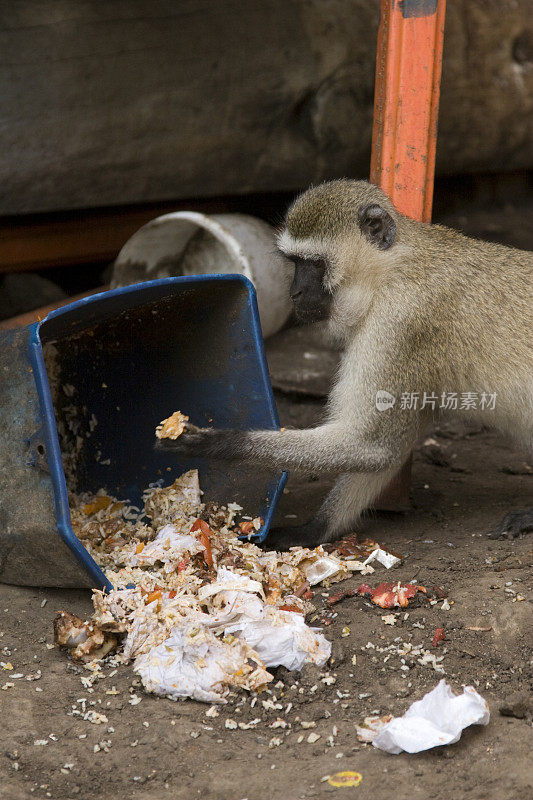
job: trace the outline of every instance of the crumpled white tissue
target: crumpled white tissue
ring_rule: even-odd
[[[285,611],[265,606],[260,619],[243,618],[238,622],[225,628],[226,633],[234,633],[247,642],[259,656],[266,667],[283,666],[290,670],[301,670],[305,662],[311,662],[323,667],[331,654],[331,644],[318,630],[307,625],[302,614],[290,611]]]
[[[168,562],[173,570],[173,563],[184,555],[192,556],[205,549],[197,537],[192,534],[183,534],[174,523],[169,523],[160,528],[155,538],[146,544],[140,553],[132,554],[127,562],[131,566],[141,566],[152,565],[157,561]]]
[[[373,746],[392,754],[398,754],[403,751],[413,753],[457,742],[465,728],[473,724],[487,725],[491,717],[486,701],[470,686],[465,687],[462,694],[456,695],[445,680],[441,680],[435,688],[418,701],[412,704],[402,717],[391,719],[387,724],[377,720],[367,728],[357,729],[364,739],[372,742]]]
[[[223,606],[220,610],[211,609],[212,628],[223,628],[225,634],[232,634],[246,641],[255,651],[267,667],[283,666],[291,670],[300,670],[307,660],[321,666],[325,664],[331,653],[331,644],[318,630],[307,625],[302,614],[296,612],[281,610],[264,603],[256,594],[262,592],[261,584],[221,566],[217,572],[217,581],[199,589],[198,595],[201,600],[214,595]]]
[[[257,581],[235,572],[225,567],[220,566],[217,571],[216,581],[205,585],[198,590],[198,597],[200,601],[204,601],[209,597],[229,590],[255,593],[263,595],[263,589],[261,584]]]
[[[215,703],[224,702],[230,686],[242,684],[250,690],[257,689],[271,678],[261,662],[254,660],[255,655],[245,642],[238,640],[228,643],[217,638],[206,628],[176,627],[170,636],[160,645],[137,657],[133,668],[140,676],[146,690],[175,699],[189,697],[200,701]]]

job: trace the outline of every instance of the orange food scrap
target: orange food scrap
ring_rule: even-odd
[[[135,554],[137,554],[141,553],[145,546],[143,542],[139,542],[136,547],[135,552]]]
[[[191,533],[195,532],[199,532],[199,538],[201,543],[204,547],[204,559],[206,564],[209,568],[213,568],[213,556],[212,556],[210,540],[212,535],[212,532],[207,523],[201,519],[197,519],[193,524],[191,528]]]
[[[167,438],[175,440],[182,434],[185,428],[185,424],[190,418],[178,411],[173,413],[170,417],[162,421],[156,428],[156,437],[160,439]]]
[[[248,535],[256,531],[252,521],[241,521],[238,526],[240,535]]]
[[[94,514],[109,507],[112,501],[111,498],[105,495],[99,495],[90,503],[86,504],[83,508],[83,513],[87,516]]]
[[[161,589],[155,589],[155,590],[148,594],[146,600],[147,605],[155,600],[161,599],[162,593]]]
[[[288,611],[302,614],[303,613],[304,613],[301,609],[294,605],[284,605],[277,607],[282,611]]]

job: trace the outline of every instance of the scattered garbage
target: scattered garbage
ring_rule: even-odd
[[[388,569],[402,562],[402,557],[382,549],[378,543],[373,540],[367,538],[363,542],[359,542],[356,534],[351,534],[337,541],[330,544],[325,544],[324,549],[329,553],[335,553],[343,557],[353,556],[362,561],[366,565],[376,560]]]
[[[462,694],[456,695],[445,680],[441,680],[433,690],[428,693],[420,700],[413,703],[403,716],[398,718],[386,717],[366,718],[364,727],[357,727],[357,734],[360,741],[372,742],[373,746],[392,754],[398,754],[403,751],[414,753],[457,742],[465,728],[474,724],[487,725],[491,717],[486,701],[470,686],[465,687]]]
[[[225,506],[203,505],[197,470],[184,473],[168,488],[153,483],[144,493],[142,510],[105,493],[70,495],[72,529],[99,565],[114,588],[109,593],[93,592],[94,615],[88,623],[66,612],[59,612],[55,624],[56,643],[69,649],[73,659],[89,662],[102,658],[123,640],[119,659],[124,663],[131,661],[146,690],[175,699],[189,697],[209,703],[222,703],[232,688],[259,690],[274,679],[267,668],[280,666],[299,671],[307,662],[323,667],[331,655],[331,644],[319,630],[306,624],[305,615],[311,611],[312,586],[343,580],[354,572],[369,574],[375,572],[369,561],[394,564],[396,560],[374,542],[363,560],[341,556],[336,550],[327,554],[321,546],[311,549],[296,546],[285,553],[265,552],[242,536],[244,530],[256,530],[263,523],[243,514],[243,509],[233,502]],[[187,418],[178,411],[158,426],[159,437],[180,435]]]
[[[384,550],[381,547],[377,546],[375,548],[363,563],[366,565],[371,563],[376,560],[388,569],[395,566],[401,562],[401,558],[391,553]]]

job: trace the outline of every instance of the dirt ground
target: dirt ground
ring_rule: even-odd
[[[277,670],[275,686],[254,701],[250,695],[237,695],[214,718],[205,716],[209,706],[192,701],[174,702],[145,694],[129,667],[103,669],[106,677],[85,689],[81,679],[89,674],[73,665],[52,643],[52,622],[57,609],[67,609],[83,616],[91,612],[89,592],[0,586],[0,661],[14,669],[0,669],[0,755],[1,797],[6,800],[32,797],[146,799],[266,800],[357,796],[363,800],[376,797],[523,800],[533,797],[532,719],[501,715],[500,708],[506,702],[513,714],[524,714],[511,695],[533,687],[533,578],[533,537],[491,542],[485,535],[507,511],[533,504],[533,476],[522,455],[491,432],[449,426],[431,432],[438,445],[421,445],[414,458],[413,511],[403,514],[375,514],[362,523],[361,536],[370,536],[404,556],[403,564],[388,573],[379,566],[371,581],[414,579],[425,587],[442,586],[448,593],[450,610],[421,598],[396,616],[396,625],[384,624],[385,611],[358,598],[347,599],[334,608],[338,615],[325,632],[333,643],[334,662],[328,671],[307,666],[301,674]],[[389,755],[358,742],[354,728],[370,713],[402,714],[413,701],[435,686],[441,676],[432,667],[382,649],[404,643],[421,644],[441,657],[446,679],[458,690],[464,684],[474,685],[490,704],[490,725],[468,729],[457,744],[416,755]],[[314,510],[327,486],[310,475],[291,480],[279,511],[280,522],[304,521]],[[282,422],[307,424],[317,417],[320,403],[278,397]],[[334,788],[323,777],[345,770],[356,771],[363,776],[358,788]],[[97,725],[71,712],[86,709],[108,718]],[[430,648],[434,630],[444,626],[447,638],[435,651]],[[245,722],[258,720],[249,730],[227,729],[226,720]],[[318,609],[324,607],[326,590],[317,590],[313,599]],[[361,583],[357,576],[332,590]],[[24,679],[40,670],[38,680]],[[311,732],[321,737],[308,743]]]

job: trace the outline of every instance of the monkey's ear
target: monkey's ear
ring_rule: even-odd
[[[359,226],[362,233],[368,241],[376,246],[381,250],[385,250],[391,247],[395,240],[396,232],[396,225],[392,217],[387,211],[377,204],[371,204],[360,209],[358,216]]]

